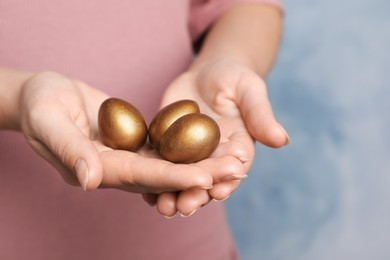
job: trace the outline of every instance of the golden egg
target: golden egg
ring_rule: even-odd
[[[98,118],[99,133],[104,144],[114,149],[126,150],[135,152],[145,144],[148,132],[146,123],[141,113],[131,104],[123,100],[116,98],[109,98],[102,103],[99,109]]]
[[[192,113],[183,116],[176,120],[167,130],[162,137],[159,150],[160,155],[169,161],[177,163],[189,163],[196,162],[209,157],[219,144],[220,138],[220,130],[216,122],[210,117],[204,114],[198,113]]]
[[[200,112],[198,104],[194,101],[190,100],[180,100],[169,105],[160,110],[153,119],[149,127],[149,138],[150,142],[154,148],[158,150],[161,139],[163,135],[170,126],[178,119],[183,116],[187,114],[194,113],[198,113]]]

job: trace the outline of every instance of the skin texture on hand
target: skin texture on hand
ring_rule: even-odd
[[[267,94],[266,84],[263,79],[272,67],[278,48],[280,39],[282,19],[280,10],[272,6],[259,4],[240,4],[224,13],[210,29],[199,54],[194,61],[189,71],[182,75],[168,87],[162,102],[163,106],[179,99],[192,99],[198,102],[202,113],[206,113],[215,119],[221,128],[222,138],[220,145],[210,158],[197,163],[200,167],[205,167],[212,172],[214,181],[213,188],[209,190],[193,189],[177,193],[164,193],[158,196],[149,194],[142,197],[151,205],[156,204],[158,212],[170,218],[178,211],[185,216],[189,216],[212,199],[219,201],[226,199],[239,185],[241,180],[245,178],[251,166],[254,155],[254,141],[258,141],[265,145],[276,148],[288,144],[289,140],[286,131],[275,119]],[[222,180],[218,174],[222,171],[230,171],[229,176]]]
[[[213,199],[220,201],[228,197],[240,185],[240,180],[245,179],[254,159],[255,140],[271,147],[280,147],[288,143],[288,138],[284,129],[276,120],[272,112],[271,106],[268,100],[265,82],[255,73],[246,67],[229,60],[220,60],[206,65],[201,71],[185,73],[170,85],[163,98],[163,106],[182,98],[195,100],[199,104],[201,112],[209,115],[216,120],[221,130],[221,142],[217,149],[209,158],[194,164],[209,170],[213,175],[214,186],[211,190],[192,189],[178,193],[164,194],[154,198],[158,209],[161,214],[172,217],[177,211],[184,215],[190,215],[195,210]],[[149,195],[144,197],[152,204],[153,196]],[[170,205],[169,209],[166,205]]]
[[[44,72],[35,75],[25,82],[20,92],[20,111],[19,116],[20,128],[27,140],[34,150],[54,166],[66,182],[72,185],[81,185],[84,190],[92,190],[98,188],[115,188],[131,192],[142,193],[148,192],[153,193],[159,193],[169,191],[187,190],[193,187],[210,188],[212,184],[212,178],[206,169],[189,165],[178,165],[156,158],[155,152],[146,146],[136,153],[112,149],[102,144],[97,130],[97,117],[99,106],[109,96],[78,81],[71,80],[59,74],[51,72]]]

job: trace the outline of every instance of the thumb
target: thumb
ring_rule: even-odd
[[[65,128],[61,128],[60,132],[57,136],[56,140],[57,144],[53,146],[54,152],[61,160],[76,176],[84,191],[96,189],[101,183],[103,175],[103,166],[98,151],[93,143],[69,118]]]
[[[102,180],[103,174],[103,169],[101,161],[98,153],[93,145],[89,140],[86,142],[80,138],[78,143],[84,147],[78,151],[74,152],[70,161],[71,162],[69,166],[74,165],[73,171],[77,178],[80,184],[84,191],[93,190],[97,188],[100,184]],[[72,153],[72,150],[67,152]]]
[[[250,134],[257,140],[265,145],[276,148],[289,144],[289,137],[286,131],[274,116],[267,92],[266,85],[260,78],[247,78],[243,77],[237,90],[238,104],[247,128]]]
[[[40,131],[35,131],[35,137],[28,138],[30,143],[37,152],[57,169],[65,180],[71,184],[75,184],[75,176],[84,191],[93,190],[100,186],[103,176],[103,165],[98,151],[93,143],[83,131],[65,114],[53,113],[53,116],[48,115],[50,112],[45,117],[44,122],[41,122]]]

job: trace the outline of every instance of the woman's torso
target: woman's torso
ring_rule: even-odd
[[[0,259],[221,259],[229,259],[229,254],[234,250],[221,205],[216,203],[203,208],[195,215],[185,219],[178,217],[168,220],[159,215],[154,208],[149,208],[139,195],[113,190],[101,190],[85,193],[79,188],[68,186],[53,169],[30,149],[20,133],[0,131]],[[192,57],[191,40],[188,30],[188,1],[177,0],[171,1],[112,1],[40,0],[36,1],[0,0],[0,65],[30,71],[52,70],[80,80],[109,94],[126,100],[138,107],[149,121],[159,106],[159,101],[165,87],[189,65]]]

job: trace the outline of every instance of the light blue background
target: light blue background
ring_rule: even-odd
[[[286,0],[285,30],[282,48],[274,70],[268,79],[269,91],[276,115],[288,131],[292,142],[288,147],[277,150],[258,145],[255,163],[249,177],[226,202],[229,219],[243,260],[295,260],[325,260],[332,259],[375,260],[390,259],[390,140],[389,136],[390,118],[388,114],[390,110],[390,0],[350,0],[344,1],[314,0]]]

